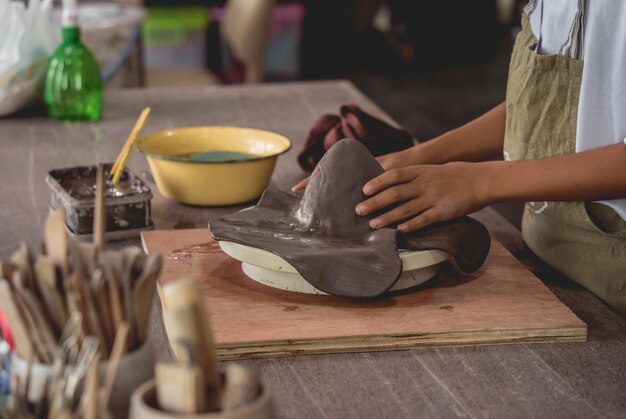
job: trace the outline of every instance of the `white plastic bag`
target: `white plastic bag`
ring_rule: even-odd
[[[43,85],[48,59],[60,43],[60,25],[51,19],[52,0],[29,0],[26,7],[22,1],[0,0],[0,116],[11,113],[35,101],[42,99],[43,91]]]

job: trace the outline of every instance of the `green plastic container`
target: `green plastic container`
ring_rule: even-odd
[[[93,55],[80,41],[80,33],[75,0],[64,0],[63,5],[63,41],[50,59],[46,75],[44,98],[50,116],[55,119],[68,120],[85,120],[94,121],[100,119],[102,110],[103,98],[103,90],[99,66]]]
[[[147,16],[142,25],[142,33],[144,45],[145,62],[148,67],[178,66],[203,68],[205,64],[206,48],[206,31],[210,21],[208,8],[197,6],[177,6],[175,7],[147,7]]]

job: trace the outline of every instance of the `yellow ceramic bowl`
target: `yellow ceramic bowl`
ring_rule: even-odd
[[[181,128],[162,131],[150,134],[139,140],[138,147],[146,157],[159,190],[164,196],[185,204],[213,206],[238,204],[258,198],[268,185],[278,156],[290,149],[291,143],[286,137],[272,132],[255,129],[215,126]],[[193,153],[212,153],[223,154],[222,161],[194,161],[188,156]],[[228,159],[232,153],[244,153],[250,156],[243,160],[238,158]]]

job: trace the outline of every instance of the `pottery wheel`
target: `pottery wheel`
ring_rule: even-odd
[[[251,279],[267,286],[288,291],[310,294],[328,295],[310,284],[297,272],[295,268],[279,256],[261,249],[226,241],[219,241],[219,245],[224,252],[233,258],[242,262],[243,272]],[[431,279],[436,275],[439,264],[449,258],[448,253],[438,250],[427,250],[423,251],[399,251],[403,266],[403,270],[399,279],[389,291],[397,291],[417,286]]]

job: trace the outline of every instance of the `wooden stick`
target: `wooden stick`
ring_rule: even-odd
[[[44,228],[44,241],[47,253],[65,276],[67,274],[68,268],[67,264],[68,242],[65,220],[65,212],[63,208],[57,208],[52,211],[46,220]]]
[[[105,179],[104,178],[103,165],[98,165],[96,179],[96,191],[94,208],[93,231],[93,241],[99,252],[103,251],[105,243],[106,221],[104,198]]]
[[[68,319],[68,315],[62,297],[56,287],[56,269],[53,261],[49,256],[41,255],[37,259],[35,266],[35,276],[41,292],[43,300],[47,308],[47,312],[53,321],[56,331],[60,333]]]
[[[111,266],[105,262],[103,267],[108,287],[110,305],[113,322],[113,329],[116,330],[124,320],[124,317],[120,293],[120,289],[116,275]]]
[[[106,279],[102,270],[99,268],[94,271],[90,285],[89,284],[92,299],[94,303],[106,342],[107,348],[111,348],[113,342],[115,333],[113,326],[111,315],[111,309],[109,301],[109,295],[107,287]]]
[[[19,292],[23,303],[26,308],[30,313],[35,324],[36,331],[39,335],[46,353],[49,358],[49,362],[52,362],[54,348],[57,346],[57,336],[55,335],[47,317],[43,313],[39,300],[34,297],[29,289],[23,288],[17,292]]]
[[[66,287],[66,300],[69,313],[80,313],[80,321],[76,323],[76,327],[74,330],[74,334],[79,342],[82,342],[87,334],[85,328],[86,317],[81,306],[80,295],[79,293],[70,287]]]
[[[102,410],[100,409],[98,393],[99,383],[99,365],[100,356],[96,355],[91,362],[91,363],[87,372],[85,390],[82,397],[84,409],[84,419],[98,419]]]
[[[104,387],[102,392],[101,405],[103,409],[107,408],[110,399],[115,377],[116,376],[120,360],[125,351],[126,345],[126,341],[128,336],[129,326],[127,322],[122,322],[118,328],[117,331],[111,355],[109,358],[105,376]]]
[[[135,261],[139,256],[142,253],[140,249],[131,247],[123,250],[124,258],[124,265],[121,274],[122,303],[124,308],[125,318],[129,326],[129,349],[131,349],[138,343],[134,304],[133,284],[134,280],[132,270]]]
[[[108,342],[104,335],[103,328],[93,299],[91,294],[91,290],[89,285],[85,280],[80,290],[81,291],[82,299],[84,305],[85,313],[87,316],[87,322],[89,325],[90,332],[95,335],[99,342],[100,349],[102,353],[103,357],[107,358],[109,355],[109,349]]]
[[[150,311],[156,288],[156,280],[161,270],[162,262],[161,254],[149,255],[145,261],[142,273],[135,283],[133,292],[134,298],[135,319],[139,341],[142,343],[146,340],[147,334],[147,327]]]

